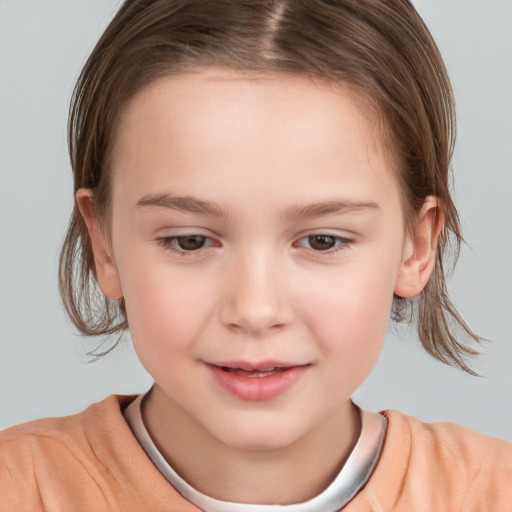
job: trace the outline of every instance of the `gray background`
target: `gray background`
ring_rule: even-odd
[[[38,417],[74,413],[112,393],[138,393],[148,388],[151,382],[127,342],[99,362],[87,364],[87,341],[79,338],[63,313],[57,291],[57,259],[72,203],[72,185],[66,145],[66,114],[72,87],[86,56],[117,6],[118,0],[0,0],[0,357],[0,428]],[[426,357],[411,333],[399,337],[389,334],[378,366],[355,397],[363,406],[376,409],[396,408],[428,421],[453,420],[480,431],[512,441],[512,341],[512,227],[512,0],[420,0],[416,3],[436,38],[451,73],[458,105],[459,127],[455,161],[456,199],[463,221],[464,234],[470,245],[463,248],[461,259],[449,286],[453,299],[474,330],[493,340],[471,365],[484,376],[476,379]]]

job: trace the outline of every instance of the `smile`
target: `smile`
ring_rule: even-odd
[[[281,372],[285,371],[290,367],[281,367],[259,368],[249,370],[242,368],[233,368],[224,366],[220,368],[226,372],[236,375],[252,378],[259,377],[267,377],[275,374]]]
[[[274,399],[288,391],[305,375],[310,365],[268,364],[254,365],[243,363],[232,363],[228,364],[207,364],[215,382],[222,390],[239,399],[247,401],[262,401]]]

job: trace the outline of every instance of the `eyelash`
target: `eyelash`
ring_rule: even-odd
[[[311,239],[317,237],[323,237],[333,239],[336,245],[332,248],[324,250],[316,250],[311,248],[315,253],[328,255],[332,255],[349,247],[352,240],[339,236],[328,233],[320,233],[322,232],[308,235],[299,239],[295,244],[297,244],[302,241]],[[303,247],[303,245],[298,245]]]
[[[192,234],[184,235],[170,237],[163,237],[158,239],[158,244],[170,252],[175,253],[181,256],[192,256],[200,251],[205,248],[205,245],[195,250],[187,250],[179,248],[177,244],[179,239],[196,237],[200,237],[207,241],[212,242],[212,239],[206,236],[202,235]],[[214,244],[210,243],[206,247],[210,246]]]
[[[168,251],[185,257],[194,255],[207,247],[214,245],[211,238],[202,235],[190,234],[171,237],[164,237],[157,239],[159,245]],[[294,247],[304,247],[303,245],[299,245],[299,242],[317,237],[324,237],[333,239],[336,245],[332,248],[324,250],[317,250],[310,248],[313,252],[324,255],[332,255],[340,251],[347,249],[353,240],[327,233],[315,233],[302,237],[294,243]],[[194,250],[187,250],[178,247],[179,239],[187,238],[198,237],[204,238],[205,242],[209,241],[210,243]]]

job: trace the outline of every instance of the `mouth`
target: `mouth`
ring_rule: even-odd
[[[220,366],[221,370],[230,374],[244,377],[253,378],[257,378],[266,377],[280,373],[288,370],[294,366],[277,367],[255,368],[251,369],[247,369],[238,367]]]
[[[235,362],[220,362],[207,365],[217,383],[223,390],[236,397],[244,400],[255,401],[270,400],[286,392],[297,382],[302,379],[310,364],[297,364],[272,361],[264,361],[259,363]]]

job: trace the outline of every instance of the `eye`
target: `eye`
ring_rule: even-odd
[[[205,248],[214,244],[214,242],[209,238],[202,235],[191,234],[187,235],[159,238],[158,243],[166,249],[180,254],[195,252]]]
[[[187,235],[185,236],[174,237],[175,242],[177,246],[181,249],[185,251],[195,251],[200,249],[204,247],[208,239],[204,236],[198,235]]]
[[[341,237],[328,234],[314,234],[300,239],[297,243],[298,246],[305,247],[320,252],[333,252],[345,248],[350,241]]]

